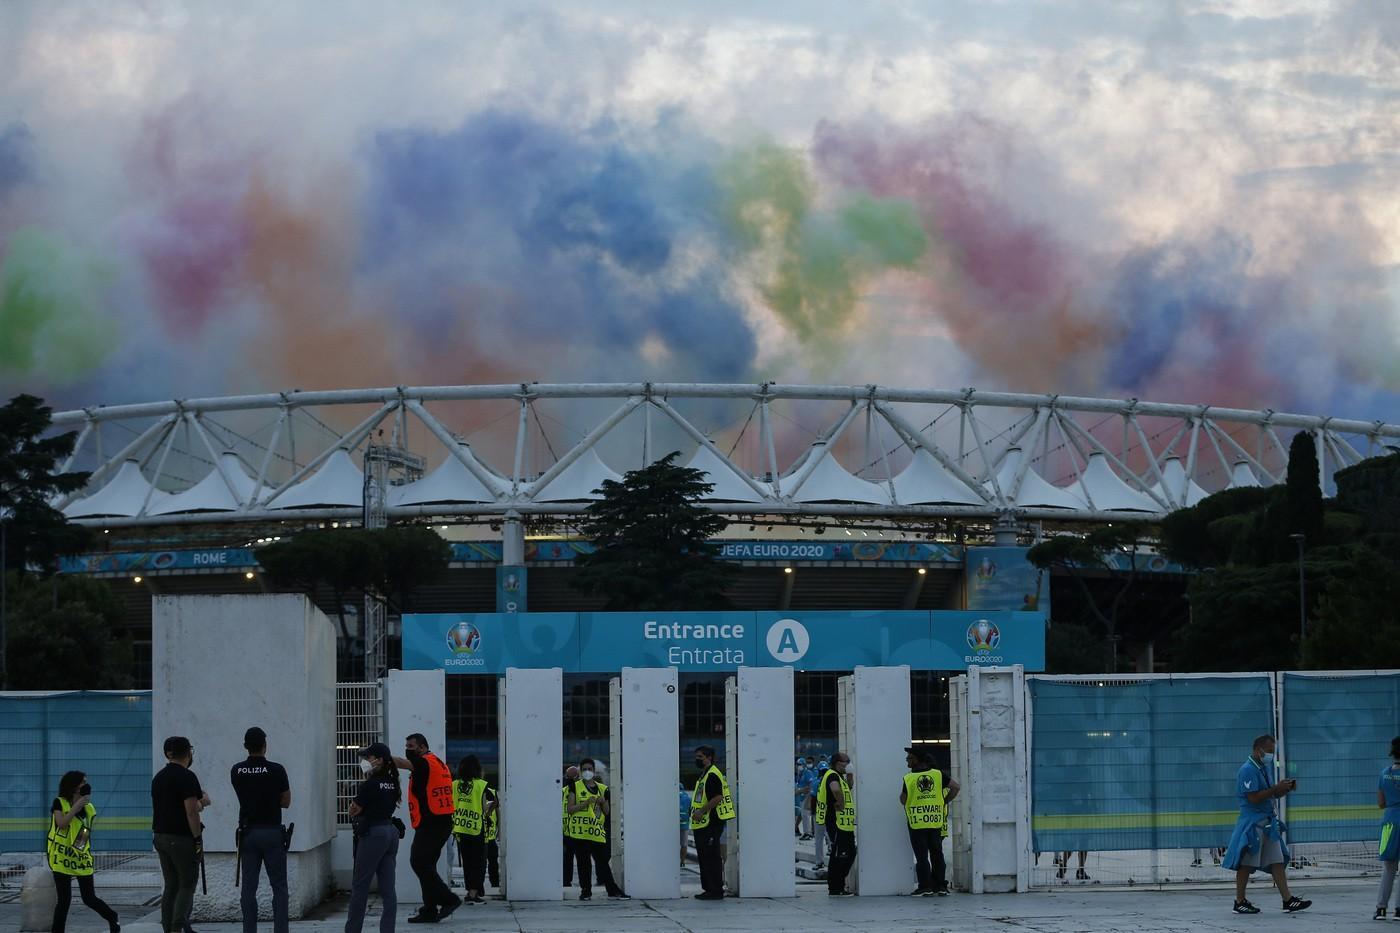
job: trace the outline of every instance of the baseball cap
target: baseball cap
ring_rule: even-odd
[[[805,765],[805,759],[800,756],[796,758],[796,764],[801,765]]]
[[[194,748],[187,737],[181,736],[170,736],[163,742],[164,753],[168,756],[182,756]]]

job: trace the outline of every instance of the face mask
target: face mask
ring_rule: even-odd
[[[421,753],[415,749],[405,749],[405,757],[411,760],[415,760],[421,757]]]
[[[360,768],[363,774],[367,776],[373,772],[373,766],[368,759],[360,759]]]
[[[589,782],[593,781],[595,776],[595,772],[591,770],[583,770],[581,773],[582,780]]]
[[[1275,755],[1272,753],[1266,753],[1262,755],[1262,762],[1266,765],[1272,765],[1275,760]]]
[[[704,768],[705,766],[703,759],[697,758],[694,761],[695,766],[698,768]]]

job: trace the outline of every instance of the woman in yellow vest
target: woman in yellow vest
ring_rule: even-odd
[[[459,762],[457,777],[452,786],[454,809],[452,820],[466,891],[466,903],[474,905],[484,903],[486,818],[490,808],[495,806],[485,799],[486,785],[479,759],[474,755],[467,755]]]
[[[911,844],[915,855],[918,886],[912,896],[947,896],[949,892],[945,878],[946,869],[942,846],[947,824],[947,806],[957,795],[960,786],[949,777],[945,784],[943,773],[936,767],[932,754],[927,749],[906,746],[906,763],[911,772],[905,775],[899,798],[905,809]]]
[[[68,771],[60,779],[58,794],[51,806],[51,821],[46,844],[48,865],[53,873],[57,896],[51,929],[57,933],[63,933],[71,901],[71,880],[77,879],[82,902],[106,921],[112,933],[120,930],[117,914],[96,895],[93,878],[94,862],[91,846],[91,836],[97,811],[91,802],[92,790],[81,771]]]

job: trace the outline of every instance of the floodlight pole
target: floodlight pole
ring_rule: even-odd
[[[7,532],[7,517],[0,512],[0,690],[8,690],[7,639],[6,617],[7,579],[8,575],[6,542]]]

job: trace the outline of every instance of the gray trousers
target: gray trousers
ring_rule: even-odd
[[[386,824],[369,828],[357,841],[353,867],[351,896],[345,929],[346,933],[361,933],[366,912],[371,882],[377,878],[382,910],[380,921],[380,933],[393,933],[396,926],[397,903],[395,881],[396,857],[400,842],[397,830],[393,825]]]
[[[258,907],[257,896],[261,871],[265,867],[271,888],[275,933],[288,933],[289,921],[287,874],[287,859],[280,826],[260,826],[244,829],[241,847],[241,904],[244,933],[257,933]]]
[[[163,932],[170,933],[181,930],[189,921],[195,888],[198,881],[198,864],[193,837],[171,834],[154,834],[153,843],[159,859],[164,885],[161,898],[161,921]]]

